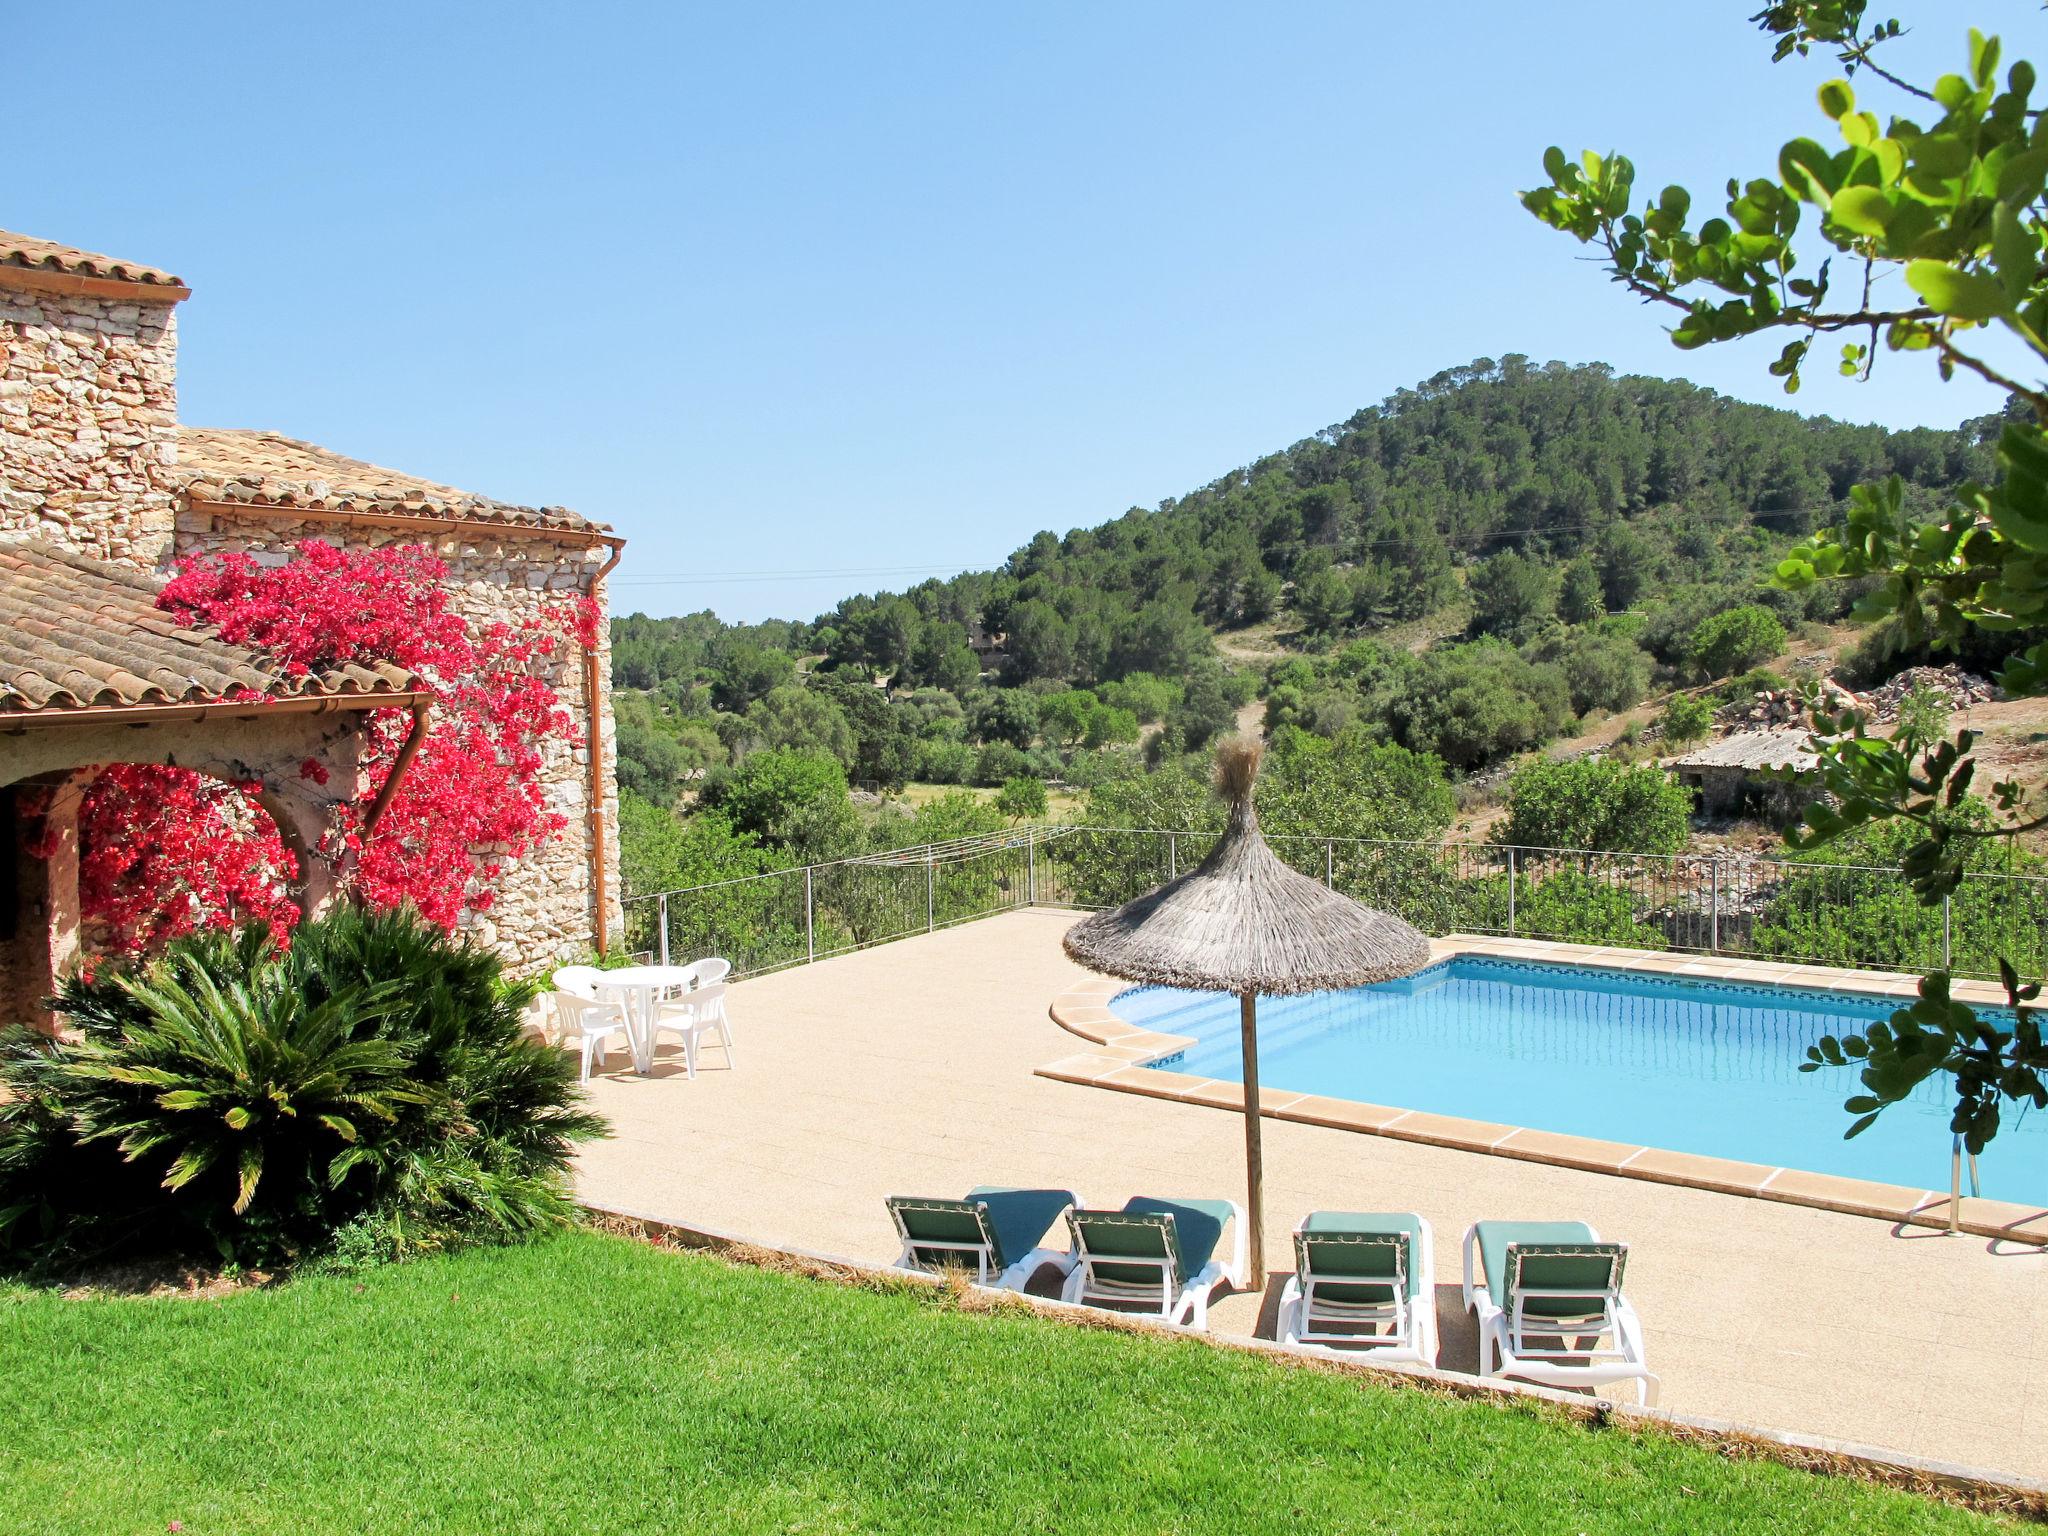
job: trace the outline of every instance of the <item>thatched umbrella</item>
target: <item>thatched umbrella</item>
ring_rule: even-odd
[[[1253,1289],[1264,1285],[1262,1164],[1256,1023],[1256,997],[1350,988],[1412,974],[1430,962],[1429,941],[1401,919],[1371,909],[1290,868],[1271,851],[1259,830],[1253,795],[1261,751],[1256,742],[1237,740],[1225,743],[1217,754],[1216,789],[1229,806],[1228,823],[1218,843],[1199,867],[1120,907],[1092,915],[1070,929],[1064,940],[1069,957],[1093,970],[1135,982],[1190,990],[1234,992],[1240,997],[1245,1125]]]

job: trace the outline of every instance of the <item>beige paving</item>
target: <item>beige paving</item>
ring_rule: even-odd
[[[591,1087],[615,1134],[583,1151],[578,1178],[586,1198],[753,1239],[883,1262],[894,1257],[886,1194],[958,1195],[977,1183],[1067,1186],[1104,1205],[1138,1193],[1243,1196],[1242,1116],[1195,1100],[1152,1098],[1036,1074],[1086,1044],[1048,1019],[1050,1000],[1085,979],[1058,947],[1072,914],[1027,910],[736,985],[730,996],[739,1065],[727,1071],[712,1050],[693,1082],[667,1054],[647,1080],[616,1069]],[[1893,1226],[1885,1221],[1268,1118],[1265,1125],[1270,1292],[1222,1299],[1209,1314],[1216,1331],[1271,1335],[1272,1301],[1290,1263],[1286,1233],[1310,1208],[1417,1209],[1436,1226],[1442,1365],[1471,1370],[1477,1347],[1457,1296],[1458,1236],[1474,1218],[1582,1219],[1633,1246],[1629,1279],[1666,1406],[2039,1477],[2048,1471],[2048,1250]]]

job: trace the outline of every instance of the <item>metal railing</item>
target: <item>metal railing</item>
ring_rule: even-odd
[[[2048,965],[2048,877],[1972,873],[1953,896],[1933,907],[1920,904],[1897,869],[1718,854],[1648,854],[1269,834],[1270,845],[1293,867],[1371,906],[1398,914],[1427,933],[1480,932],[1653,950],[1678,950],[1866,968],[1991,975],[2001,954],[2034,975]],[[723,955],[741,976],[782,968],[1024,907],[1098,908],[1115,905],[1194,867],[1214,844],[1216,833],[1049,825],[907,848],[626,899],[627,946],[661,958]]]

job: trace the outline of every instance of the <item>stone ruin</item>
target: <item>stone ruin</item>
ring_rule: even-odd
[[[1829,676],[1815,680],[1816,699],[1836,711],[1855,710],[1871,725],[1895,722],[1904,699],[1917,688],[1932,690],[1953,713],[1997,698],[1997,689],[1987,680],[1952,664],[1941,667],[1915,667],[1906,669],[1879,686],[1861,694],[1846,689]],[[1808,697],[1799,687],[1764,690],[1748,702],[1726,706],[1716,717],[1723,729],[1737,731],[1799,726],[1807,723]]]

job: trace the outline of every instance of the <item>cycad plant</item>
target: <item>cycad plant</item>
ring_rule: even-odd
[[[496,957],[455,940],[409,913],[369,914],[347,907],[299,927],[285,951],[260,930],[191,936],[140,968],[67,984],[58,1002],[80,1037],[71,1042],[13,1041],[0,1066],[0,1241],[18,1264],[61,1267],[127,1247],[201,1247],[245,1264],[275,1264],[323,1254],[346,1232],[354,1248],[388,1255],[452,1242],[510,1238],[569,1219],[565,1167],[572,1141],[601,1131],[601,1122],[577,1107],[571,1063],[520,1032],[529,989],[504,982]]]

